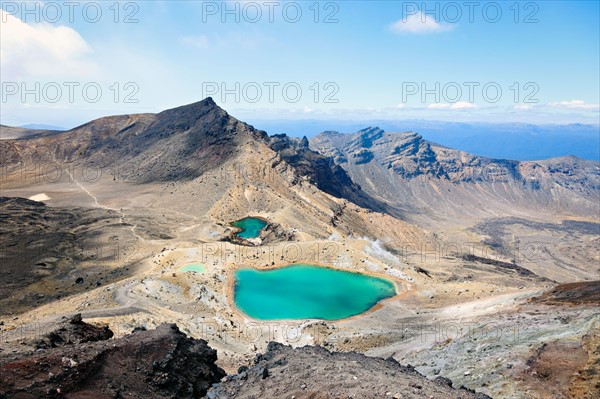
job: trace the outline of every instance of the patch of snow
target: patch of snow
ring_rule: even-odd
[[[50,200],[51,198],[44,193],[39,193],[41,194],[37,194],[30,197],[27,199],[34,201],[41,201]]]

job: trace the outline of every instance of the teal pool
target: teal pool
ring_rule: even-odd
[[[389,280],[367,275],[305,264],[295,264],[285,267],[263,271],[250,268],[239,269],[235,273],[234,298],[235,305],[243,312],[253,318],[261,320],[307,319],[339,320],[365,312],[382,300],[396,295],[395,285]]]
[[[193,272],[202,273],[206,271],[206,269],[205,265],[201,264],[189,264],[179,269],[180,272]]]
[[[255,238],[259,236],[262,229],[266,227],[267,222],[259,218],[247,217],[232,223],[233,226],[240,227],[241,231],[235,234],[238,236],[245,239],[251,238]]]

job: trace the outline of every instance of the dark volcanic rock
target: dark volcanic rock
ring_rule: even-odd
[[[452,388],[451,383],[438,383],[428,380],[411,367],[400,365],[397,361],[370,357],[356,353],[335,353],[318,346],[309,346],[293,349],[288,346],[272,342],[268,345],[267,352],[256,357],[254,366],[241,370],[240,374],[228,377],[226,381],[212,387],[208,394],[208,398],[280,398],[344,398],[348,397],[370,399],[392,397],[408,399],[427,398],[486,398],[487,396],[464,389],[458,390]]]
[[[522,276],[529,277],[533,276],[538,277],[533,272],[514,263],[510,263],[501,261],[495,259],[491,259],[478,256],[471,254],[463,254],[462,259],[469,262],[478,262],[484,264],[495,266],[501,269],[511,270],[517,273]]]
[[[366,149],[363,148],[355,152],[353,152],[349,154],[355,164],[365,164],[369,162],[374,158],[374,154],[370,151]]]
[[[81,314],[76,314],[69,322],[65,323],[56,330],[49,333],[35,343],[36,348],[53,348],[66,345],[81,344],[89,342],[102,341],[112,338],[114,334],[107,326],[99,327],[82,322]]]
[[[439,178],[448,179],[448,176],[443,167],[438,160],[436,155],[432,150],[430,144],[424,140],[419,134],[411,133],[406,135],[396,142],[392,151],[384,158],[384,162],[397,174],[404,178],[413,178],[422,175]]]
[[[278,152],[282,160],[295,168],[299,175],[308,177],[311,182],[324,191],[339,198],[344,197],[346,191],[353,191],[357,192],[361,189],[355,185],[343,169],[335,164],[333,160],[318,153],[303,145],[302,140],[289,137],[284,134],[271,136],[269,145],[274,151]]]
[[[75,320],[75,323],[66,323],[50,335],[62,337],[68,332],[79,339],[70,339],[71,344],[48,349],[35,355],[22,354],[0,363],[0,397],[40,398],[46,397],[109,398],[127,397],[132,398],[196,398],[204,396],[210,386],[226,375],[215,363],[217,357],[216,351],[210,348],[204,340],[190,339],[174,325],[163,324],[154,330],[138,332],[119,339],[106,339],[112,332]],[[86,342],[91,335],[102,341]]]
[[[562,284],[557,286],[550,290],[549,290],[539,297],[532,298],[531,301],[552,305],[577,305],[600,306],[600,281],[591,281],[589,282],[581,282]]]

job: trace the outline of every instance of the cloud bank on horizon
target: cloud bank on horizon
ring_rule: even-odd
[[[600,123],[599,40],[600,5],[596,2],[400,2],[195,1],[177,2],[35,2],[1,2],[1,124],[43,123],[70,127],[102,115],[158,111],[212,96],[218,104],[240,118],[260,116],[267,119],[409,119],[414,118],[435,120],[546,123]]]

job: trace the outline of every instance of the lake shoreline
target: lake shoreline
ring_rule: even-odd
[[[400,299],[411,293],[414,289],[411,283],[393,276],[384,273],[358,270],[334,266],[317,262],[306,263],[298,262],[296,263],[289,263],[272,265],[261,267],[239,267],[238,265],[232,264],[227,272],[228,280],[226,296],[235,314],[245,321],[262,323],[267,322],[339,322],[352,320],[378,310],[382,308],[386,302]],[[296,266],[310,266],[359,275],[367,277],[383,279],[393,285],[394,295],[380,299],[372,306],[364,311],[350,316],[337,319],[315,318],[292,318],[270,319],[261,319],[253,317],[244,312],[235,302],[235,292],[237,280],[235,274],[238,270],[246,269],[259,271],[265,271],[289,268]]]
[[[229,223],[235,230],[233,234],[237,237],[244,240],[251,239],[259,237],[262,231],[268,226],[270,222],[266,219],[262,217],[258,216],[247,216]],[[242,223],[245,221],[251,221],[256,220],[262,222],[263,226],[258,229],[256,233],[249,236],[245,237],[241,235],[250,230],[250,228],[237,225],[235,223]]]

